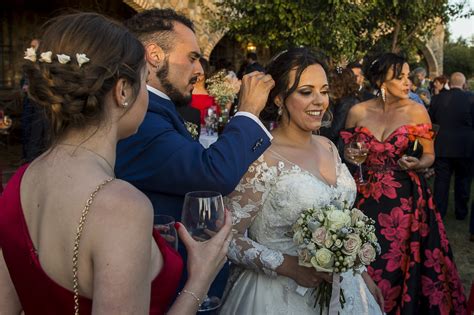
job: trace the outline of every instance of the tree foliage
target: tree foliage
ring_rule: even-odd
[[[246,42],[251,41],[257,44],[269,47],[273,50],[301,45],[317,47],[334,61],[357,59],[372,50],[397,52],[401,50],[415,52],[428,39],[437,23],[447,23],[451,17],[460,15],[464,4],[449,4],[447,0],[413,0],[409,1],[393,0],[302,0],[298,1],[288,0],[222,0],[217,3],[213,18],[214,27],[221,28],[225,27],[240,41]]]
[[[474,42],[472,42],[470,46],[467,41],[460,38],[455,42],[449,42],[445,44],[444,51],[444,73],[448,75],[452,74],[454,72],[461,72],[468,78],[474,77]],[[473,39],[470,41],[474,41],[474,37]]]

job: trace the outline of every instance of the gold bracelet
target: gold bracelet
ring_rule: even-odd
[[[185,289],[184,289],[178,293],[178,297],[179,296],[183,293],[185,293],[189,294],[196,300],[198,304],[198,308],[201,307],[201,299],[197,297],[197,295],[193,292],[189,291]]]

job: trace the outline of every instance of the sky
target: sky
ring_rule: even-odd
[[[450,38],[455,41],[459,36],[468,40],[474,35],[474,15],[468,19],[459,19],[450,21],[448,27],[452,35]],[[469,8],[474,9],[474,0],[467,0],[466,7],[471,7]],[[449,3],[457,3],[462,2],[459,0],[449,0]]]

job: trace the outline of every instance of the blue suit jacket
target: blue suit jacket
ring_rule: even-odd
[[[137,133],[119,142],[117,147],[116,176],[131,183],[148,196],[153,205],[155,213],[171,215],[180,221],[182,205],[185,193],[190,191],[203,190],[219,191],[223,196],[231,193],[252,162],[256,160],[270,145],[270,139],[262,128],[253,120],[244,116],[233,117],[216,142],[207,149],[191,137],[173,103],[153,93],[149,93],[149,106],[144,120]]]

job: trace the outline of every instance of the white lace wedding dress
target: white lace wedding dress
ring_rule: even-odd
[[[251,165],[247,173],[231,195],[225,198],[226,205],[233,213],[234,227],[238,232],[231,243],[228,256],[232,262],[231,273],[224,296],[220,314],[259,315],[319,314],[319,307],[314,308],[314,297],[310,289],[303,297],[296,292],[297,283],[290,278],[277,275],[274,270],[283,263],[283,254],[297,256],[297,249],[288,233],[303,209],[310,207],[319,207],[335,201],[339,202],[346,200],[352,204],[356,195],[356,187],[353,179],[347,168],[340,160],[334,145],[331,143],[336,163],[337,182],[334,186],[329,185],[321,176],[317,176],[301,168],[270,149]],[[346,302],[339,314],[381,314],[380,309],[361,276],[350,271],[342,274],[343,279],[341,285],[344,291]]]

